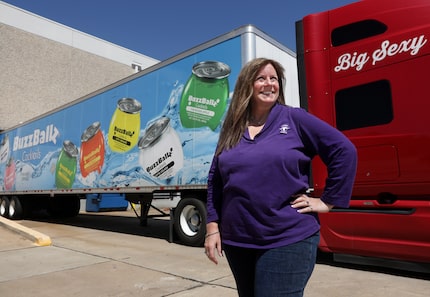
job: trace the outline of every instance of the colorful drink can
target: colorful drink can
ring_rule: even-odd
[[[11,157],[10,157],[6,165],[4,180],[4,186],[5,190],[12,190],[15,184],[16,174],[16,165],[14,159]]]
[[[228,77],[231,71],[229,66],[223,63],[215,61],[204,61],[194,65],[192,69],[192,73],[186,84],[181,97],[180,110],[180,117],[183,127],[192,128],[207,126],[214,130],[220,123],[226,108],[229,95],[229,88]]]
[[[82,176],[86,177],[89,173],[97,170],[100,174],[104,161],[105,151],[104,138],[101,130],[100,129],[100,122],[95,122],[85,130],[81,136],[80,168]]]
[[[183,149],[179,137],[174,129],[170,125],[170,119],[167,117],[162,117],[149,126],[140,140],[138,145],[140,150],[139,155],[139,163],[146,172],[152,176],[161,179],[166,179],[175,175],[183,166]]]
[[[76,146],[71,141],[67,140],[63,142],[63,147],[61,151],[58,159],[56,165],[55,183],[57,188],[71,188],[75,179],[77,168],[77,164],[78,150]]]
[[[141,103],[133,98],[122,98],[117,103],[117,107],[112,117],[110,124],[108,135],[108,144],[111,150],[115,152],[126,152],[133,148],[137,143],[139,138],[140,124],[140,119]]]

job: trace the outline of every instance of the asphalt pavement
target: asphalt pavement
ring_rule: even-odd
[[[31,219],[12,222],[1,217],[0,225],[0,296],[9,297],[98,296],[142,296],[159,297],[163,296],[182,297],[187,296],[222,297],[237,296],[234,281],[225,258],[220,259],[219,265],[214,265],[206,259],[202,247],[190,247],[168,241],[169,229],[168,221],[162,218],[150,218],[148,227],[140,227],[138,221],[129,211],[109,213],[89,213],[83,212],[76,218],[55,221],[42,216]],[[325,261],[319,261],[305,291],[305,297],[340,297],[395,296],[410,297],[429,296],[430,288],[430,278],[425,274],[356,265],[341,265]]]

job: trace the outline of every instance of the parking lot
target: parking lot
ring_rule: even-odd
[[[141,227],[131,211],[122,212],[92,213],[83,212],[76,218],[54,221],[40,214],[32,219],[13,222],[49,237],[51,243],[47,246],[39,246],[22,233],[18,233],[3,223],[0,227],[0,257],[2,261],[0,272],[0,297],[39,296],[48,297],[55,296],[172,296],[177,297],[189,296],[222,297],[237,296],[234,281],[225,259],[221,259],[220,264],[216,266],[206,259],[202,248],[190,247],[175,243],[169,243],[169,222],[162,218],[150,218],[148,227]],[[307,297],[334,296],[398,296],[407,297],[428,296],[430,289],[430,277],[426,274],[368,266],[339,264],[320,258],[305,293]]]

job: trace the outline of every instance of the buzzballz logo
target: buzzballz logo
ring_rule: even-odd
[[[35,129],[32,134],[27,135],[22,137],[16,136],[14,137],[13,146],[13,151],[19,150],[21,149],[33,147],[38,145],[50,142],[56,144],[59,133],[58,129],[52,124],[46,126],[44,130],[39,129]]]
[[[165,153],[165,154],[161,156],[151,165],[146,168],[146,171],[149,173],[153,170],[157,168],[159,166],[163,164],[168,159],[172,158],[173,150],[173,148],[170,148],[170,150],[166,152]]]
[[[114,132],[125,135],[131,137],[135,134],[135,131],[125,130],[127,129],[122,129],[116,126],[114,128]]]
[[[190,95],[188,98],[189,105],[190,104],[194,102],[194,103],[198,103],[206,105],[209,105],[215,107],[219,104],[220,100],[221,99],[215,99],[201,98],[195,97]]]
[[[399,43],[392,43],[388,40],[382,41],[380,48],[376,49],[370,56],[367,52],[361,53],[354,52],[353,54],[348,53],[341,55],[338,59],[338,65],[334,69],[335,73],[336,72],[344,71],[354,67],[356,71],[362,70],[366,63],[372,60],[372,65],[376,65],[376,63],[382,61],[388,57],[391,57],[403,53],[408,53],[412,56],[416,55],[420,50],[427,42],[427,40],[424,35],[422,35],[410,39],[404,40]]]

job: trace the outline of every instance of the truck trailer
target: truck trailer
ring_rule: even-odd
[[[21,219],[34,210],[45,209],[52,215],[58,217],[79,215],[81,199],[102,200],[105,196],[122,198],[140,207],[140,214],[136,212],[142,225],[147,225],[148,212],[151,207],[171,217],[171,230],[181,242],[190,245],[202,245],[205,233],[205,209],[207,177],[225,112],[228,107],[235,81],[243,64],[256,57],[264,56],[279,60],[286,68],[286,90],[287,104],[299,106],[296,59],[293,52],[253,26],[247,25],[209,41],[59,108],[0,133],[0,185],[0,214],[11,219]]]

